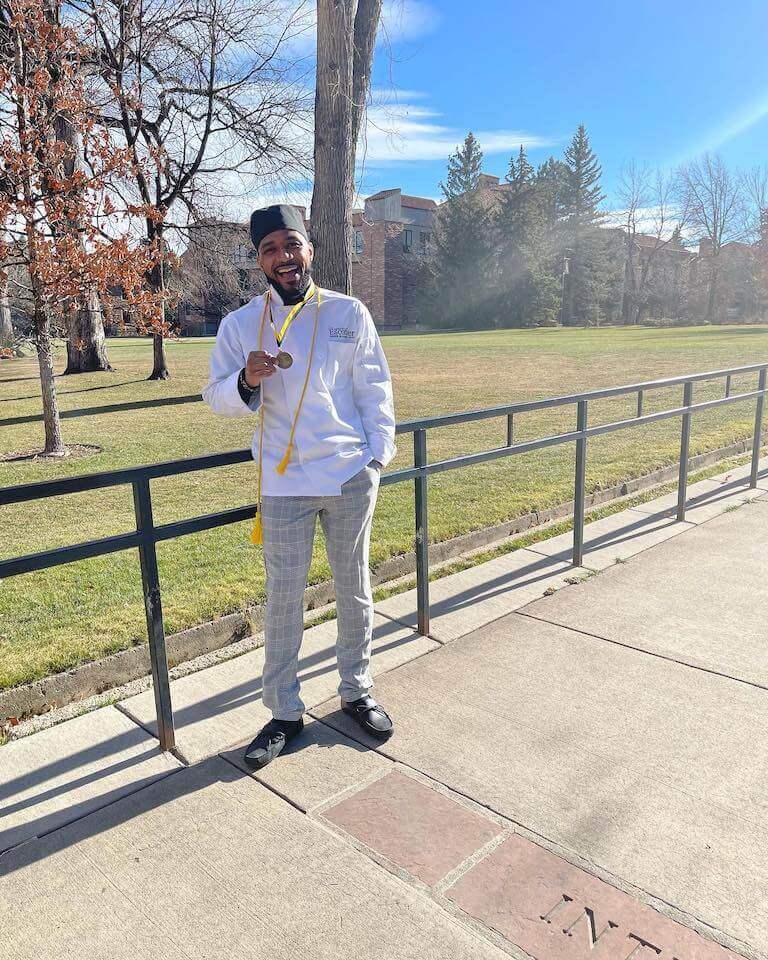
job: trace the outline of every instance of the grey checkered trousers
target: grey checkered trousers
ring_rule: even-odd
[[[338,636],[336,650],[340,678],[339,693],[343,701],[349,702],[366,695],[373,685],[369,669],[373,619],[373,607],[368,564],[371,524],[379,486],[379,469],[369,464],[341,486],[341,495],[317,497],[262,497],[263,546],[266,570],[265,661],[263,675],[263,702],[278,720],[298,720],[305,711],[297,676],[299,652],[303,634],[303,596],[311,559],[316,520],[318,516],[325,536],[328,556],[335,584]]]

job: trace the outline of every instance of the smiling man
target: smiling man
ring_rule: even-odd
[[[310,273],[314,252],[298,209],[279,204],[255,211],[251,218],[251,237],[268,284],[267,292],[223,318],[210,360],[210,378],[202,397],[216,413],[226,416],[260,415],[252,449],[258,468],[258,510],[252,539],[262,544],[266,571],[265,658],[262,699],[274,716],[246,749],[245,761],[257,769],[272,761],[303,728],[304,705],[297,676],[303,629],[303,602],[317,518],[323,529],[336,592],[338,635],[336,648],[342,706],[370,735],[386,738],[392,733],[392,721],[371,695],[370,661],[373,609],[368,564],[371,525],[381,470],[395,455],[392,391],[389,370],[372,318],[360,300],[315,286]]]

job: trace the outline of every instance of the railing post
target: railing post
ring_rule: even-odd
[[[762,424],[764,405],[764,393],[757,397],[753,440],[752,455],[750,477],[750,488],[756,488],[757,484],[760,453],[762,434]],[[766,387],[766,368],[762,368],[759,374],[758,389],[764,391]]]
[[[587,440],[585,436],[581,436],[576,442],[575,483],[574,488],[574,518],[573,541],[573,566],[580,566],[583,558],[584,519],[585,507],[585,477]],[[588,417],[588,401],[580,400],[577,407],[577,431],[582,432],[587,429]]]
[[[644,395],[644,390],[640,389],[637,394],[637,411],[636,415],[638,419],[643,416]]]
[[[175,738],[161,600],[153,519],[149,480],[145,477],[133,481],[133,492],[137,531],[143,536],[139,551],[151,664],[159,741],[162,751],[172,751],[175,746]]]
[[[507,446],[512,446],[514,442],[514,414],[507,414]]]
[[[726,398],[730,397],[731,393],[731,386],[732,378],[730,374],[726,376],[725,393]]]
[[[414,479],[415,493],[415,540],[417,592],[417,629],[419,634],[425,636],[429,634],[430,617],[429,608],[429,569],[428,546],[428,494],[426,473],[422,473]],[[427,463],[426,429],[414,430],[414,467],[424,467]]]
[[[687,482],[691,421],[692,414],[688,412],[682,415],[680,456],[678,490],[677,522],[685,521],[687,493]],[[689,407],[693,404],[693,392],[694,386],[693,381],[685,382],[683,405]]]

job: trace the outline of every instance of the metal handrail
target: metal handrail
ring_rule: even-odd
[[[682,418],[677,519],[685,519],[691,421],[694,413],[752,399],[756,403],[749,485],[756,487],[768,366],[768,362],[665,379],[398,423],[396,433],[413,433],[414,466],[382,475],[382,486],[414,480],[414,503],[418,633],[429,634],[428,524],[428,475],[567,443],[575,443],[573,565],[580,566],[583,556],[587,439],[595,436],[676,417]],[[29,502],[50,497],[131,484],[137,531],[0,561],[0,579],[85,559],[136,548],[139,552],[160,745],[163,750],[173,750],[175,741],[156,549],[158,542],[254,518],[255,503],[160,525],[153,522],[150,480],[251,461],[250,449],[169,461],[100,473],[0,488],[0,505]],[[427,430],[496,417],[507,417],[506,446],[429,463],[427,455]],[[576,430],[514,443],[514,417],[522,413],[566,405],[576,405]],[[589,402],[637,393],[636,416],[606,424],[588,426]],[[683,405],[648,414],[642,413],[646,392],[666,388],[683,384]],[[694,383],[725,378],[725,395],[719,399],[693,403]],[[758,372],[758,389],[732,394],[732,377]]]

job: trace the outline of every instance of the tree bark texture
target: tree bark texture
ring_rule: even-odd
[[[354,29],[354,48],[352,94],[352,130],[353,168],[355,152],[370,85],[371,70],[376,37],[381,15],[382,0],[358,0]]]
[[[13,343],[14,337],[8,291],[8,280],[4,275],[0,275],[0,347],[11,347]]]
[[[86,304],[81,308],[75,311],[71,321],[67,343],[67,364],[64,374],[103,371],[111,371],[115,369],[110,365],[106,349],[106,341],[100,304],[97,291],[93,288],[88,292]]]
[[[164,336],[162,330],[153,332],[153,369],[148,380],[166,380],[170,378],[170,372],[167,365]],[[152,268],[149,278],[151,291],[164,293],[165,288],[164,261],[163,259]],[[162,227],[149,222],[148,227],[148,236],[150,240],[158,240],[162,250],[164,242]],[[164,295],[161,300],[160,317],[162,322],[165,318],[165,300]]]
[[[153,333],[153,370],[148,380],[166,380],[170,378],[170,371],[168,370],[165,349],[165,341],[162,333]]]
[[[318,284],[345,294],[351,293],[351,232],[352,188],[354,172],[353,112],[352,106],[354,37],[354,26],[357,0],[317,0],[317,71],[315,103],[314,179],[311,213],[312,234],[316,249],[314,271]]]
[[[54,379],[53,358],[50,331],[50,324],[47,316],[37,307],[35,315],[36,344],[41,386],[45,435],[45,443],[44,454],[50,456],[65,456],[67,451],[63,441]]]

